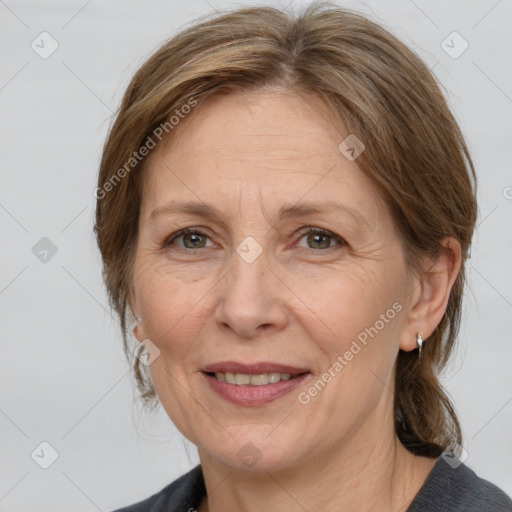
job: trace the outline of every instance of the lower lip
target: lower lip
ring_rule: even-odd
[[[226,400],[239,405],[250,406],[256,406],[265,404],[271,402],[284,395],[289,393],[299,386],[311,373],[306,373],[298,377],[292,379],[280,381],[276,383],[258,386],[240,385],[230,384],[224,381],[219,381],[216,377],[202,373],[213,390]]]

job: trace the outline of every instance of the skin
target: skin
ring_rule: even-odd
[[[437,262],[430,262],[431,276],[415,276],[406,269],[402,244],[391,217],[369,179],[354,161],[349,161],[337,147],[348,134],[337,131],[319,99],[275,88],[212,97],[180,123],[170,144],[158,146],[151,155],[145,179],[134,269],[132,309],[141,319],[134,331],[139,342],[148,338],[161,352],[149,368],[160,402],[175,425],[198,449],[208,494],[199,510],[228,510],[335,511],[342,502],[346,511],[404,511],[421,487],[436,460],[412,455],[396,438],[393,415],[394,365],[399,350],[416,350],[416,332],[421,332],[425,343],[444,315],[451,288],[460,269],[460,245],[453,239],[445,239],[446,250]],[[204,365],[225,360],[278,362],[309,369],[311,374],[299,389],[263,406],[249,407],[229,403],[212,391],[200,370]],[[373,325],[396,301],[403,307],[306,406],[297,400],[298,392],[307,390],[342,355],[365,328]],[[281,206],[307,201],[321,205],[329,200],[354,209],[366,220],[360,227],[347,213],[329,213],[279,220],[276,213]],[[161,214],[150,220],[150,212],[172,200],[208,202],[221,211],[222,221],[186,214]],[[264,252],[250,264],[235,251],[246,237],[254,237]],[[239,450],[250,441],[262,457],[250,468],[237,456]],[[344,242],[332,237],[316,239],[298,231],[313,225],[339,236]],[[178,238],[165,245],[180,228],[199,228],[206,236]]]

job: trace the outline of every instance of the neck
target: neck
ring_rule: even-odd
[[[383,423],[375,421],[359,427],[349,440],[345,437],[337,446],[330,446],[328,452],[318,453],[292,468],[277,472],[261,471],[242,472],[234,470],[200,450],[199,451],[208,497],[199,508],[199,512],[220,512],[224,510],[242,510],[246,512],[259,512],[263,510],[278,510],[285,512],[309,510],[327,512],[338,511],[342,503],[345,510],[357,510],[361,512],[389,512],[399,510],[405,511],[423,484],[436,459],[415,456],[402,446],[394,432],[394,425],[391,420],[386,422],[387,428],[382,428]]]

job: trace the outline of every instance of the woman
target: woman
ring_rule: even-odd
[[[150,405],[158,399],[175,425],[198,449],[201,464],[154,495],[121,511],[319,510],[396,511],[512,511],[510,497],[461,463],[461,430],[453,407],[436,377],[452,352],[459,328],[466,262],[477,215],[475,171],[462,135],[431,73],[419,58],[390,33],[357,13],[318,3],[295,18],[271,8],[247,8],[202,21],[166,42],[139,70],[130,83],[104,148],[97,190],[96,233],[104,264],[104,275],[110,298],[120,317],[127,355],[130,322],[140,346],[133,364],[142,398]]]

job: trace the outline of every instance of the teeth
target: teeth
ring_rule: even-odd
[[[246,374],[242,374],[236,373],[235,376],[235,384],[238,385],[249,385],[251,380],[251,376]]]
[[[275,383],[280,381],[280,373],[269,373],[268,375],[268,379],[269,383]]]
[[[240,385],[249,385],[258,386],[276,383],[282,380],[289,380],[294,377],[290,374],[280,373],[274,372],[262,374],[256,374],[252,375],[248,374],[225,372],[227,373],[216,372],[215,375],[218,380],[231,384]]]

